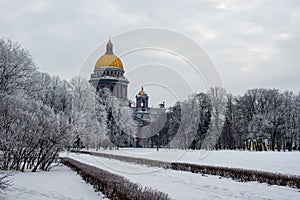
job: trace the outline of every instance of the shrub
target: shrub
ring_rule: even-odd
[[[214,175],[225,177],[244,182],[245,181],[257,181],[261,183],[266,183],[272,185],[289,186],[295,188],[300,188],[300,177],[295,175],[288,175],[276,173],[245,169],[233,168],[214,166],[203,165],[199,165],[187,163],[171,163],[171,169],[176,170],[189,171],[194,173],[198,173]]]
[[[125,156],[110,154],[97,152],[93,152],[76,150],[71,150],[71,152],[75,153],[79,153],[91,155],[107,158],[112,159],[114,159],[126,162],[138,164],[150,166],[155,167],[159,167],[166,168],[164,169],[170,168],[171,163],[169,162],[160,161],[156,160],[142,158],[138,158]]]
[[[11,175],[11,173],[9,172],[7,172],[0,170],[0,194],[4,191],[10,186],[11,186],[11,180],[10,182],[9,178]]]

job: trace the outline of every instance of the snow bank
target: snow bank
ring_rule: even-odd
[[[55,168],[48,172],[41,171],[36,173],[28,172],[23,173],[18,171],[13,177],[13,186],[4,194],[2,194],[3,199],[10,200],[50,200],[57,199],[66,200],[64,199],[80,200],[87,199],[92,200],[96,200],[103,199],[103,194],[94,192],[93,187],[85,183],[82,178],[70,169],[64,166],[55,167]]]

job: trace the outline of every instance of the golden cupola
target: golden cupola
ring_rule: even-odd
[[[142,86],[141,89],[138,94],[140,95],[144,95],[145,93],[144,89],[143,88]]]
[[[114,55],[113,50],[113,45],[110,39],[109,40],[106,45],[106,53],[100,57],[97,61],[95,65],[95,69],[97,69],[103,67],[114,67],[123,69],[123,65],[121,61],[118,57]]]

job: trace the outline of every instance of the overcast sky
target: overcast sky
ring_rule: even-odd
[[[283,90],[289,89],[295,92],[299,92],[300,60],[300,0],[233,0],[181,1],[177,0],[167,1],[118,1],[86,0],[82,1],[72,0],[26,0],[0,0],[0,23],[1,37],[7,37],[20,43],[31,52],[35,62],[42,71],[69,79],[78,74],[81,65],[92,50],[98,45],[106,41],[109,36],[113,36],[125,31],[146,27],[159,27],[177,31],[185,35],[203,47],[218,69],[228,91],[237,94],[241,94],[248,89],[257,87],[276,88]],[[122,59],[124,66],[129,65],[131,61]],[[142,59],[142,55],[137,54],[133,59]],[[98,54],[103,55],[104,50]],[[114,44],[116,49],[119,44]]]

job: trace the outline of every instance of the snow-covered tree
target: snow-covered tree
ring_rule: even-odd
[[[211,120],[208,134],[204,140],[201,148],[212,149],[216,146],[217,149],[219,145],[217,142],[222,132],[225,120],[226,108],[226,91],[224,88],[214,87],[215,88],[210,88],[210,90],[208,94],[210,98],[212,110],[211,111]]]
[[[220,135],[219,142],[219,148],[222,149],[235,149],[235,136],[237,132],[235,128],[236,122],[236,106],[234,103],[234,98],[232,94],[227,94],[226,110],[225,117],[225,121],[221,136]]]
[[[209,126],[210,128],[211,118],[212,106],[211,101],[208,94],[203,93],[198,93],[200,94],[196,94],[195,97],[199,105],[199,121],[198,125],[197,134],[195,137],[193,142],[191,148],[200,149],[205,138],[208,134]]]
[[[72,89],[72,123],[74,128],[73,137],[74,139],[79,136],[83,144],[87,148],[96,148],[96,149],[100,148],[105,137],[106,131],[106,127],[103,121],[103,115],[105,111],[100,112],[98,103],[96,99],[98,97],[95,92],[95,88],[89,84],[87,80],[80,77],[74,77],[70,82]],[[97,114],[98,112],[99,118],[100,120],[98,121]]]
[[[172,140],[172,145],[174,145],[178,148],[186,149],[189,148],[197,134],[198,125],[200,118],[200,108],[199,103],[195,97],[195,95],[192,95],[185,101],[180,104],[181,112],[180,121],[180,125],[178,131]]]
[[[57,158],[59,152],[68,144],[70,129],[69,119],[70,115],[70,95],[67,81],[62,81],[56,77],[51,78],[46,74],[37,71],[28,52],[20,47],[19,45],[8,40],[0,39],[0,130],[0,163],[1,168],[6,170],[11,169],[24,171],[26,167],[35,171],[39,168],[49,171],[51,163]]]
[[[21,48],[20,45],[7,39],[0,39],[0,98],[9,95],[16,95],[23,90],[30,88],[32,77],[31,77],[36,68],[34,64],[28,51]]]

